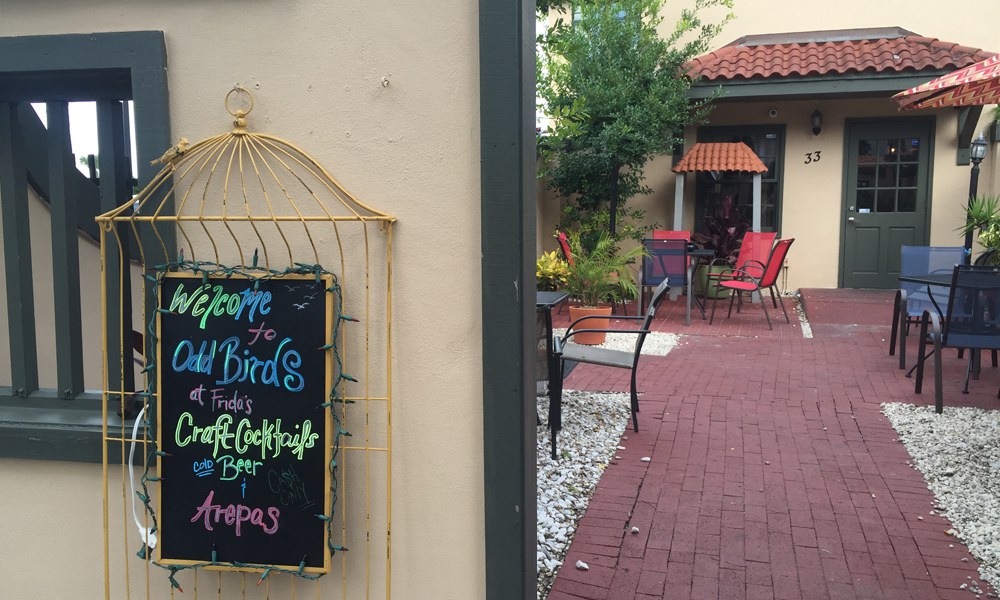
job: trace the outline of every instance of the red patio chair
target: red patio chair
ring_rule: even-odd
[[[724,272],[718,286],[732,291],[728,316],[731,316],[733,303],[738,297],[741,305],[742,301],[741,294],[745,292],[752,293],[766,289],[770,290],[772,302],[777,310],[779,301],[787,323],[791,323],[781,297],[776,288],[776,282],[789,248],[795,238],[778,240],[766,263],[751,261],[747,262],[743,269],[735,269],[730,272]],[[773,329],[769,315],[766,308],[766,301],[761,296],[761,305],[770,330]],[[714,321],[714,317],[717,300],[717,296],[713,303],[712,314],[710,324]]]
[[[567,235],[563,232],[559,231],[556,236],[565,260],[571,266],[575,264],[569,244]]]
[[[776,232],[747,232],[741,242],[739,255],[734,267],[735,271],[743,271],[749,262],[762,264],[766,263],[771,252],[776,236]],[[721,259],[715,259],[709,266],[709,272],[707,276],[706,290],[710,290],[724,280],[733,277],[719,273],[711,273],[711,267],[720,264]],[[724,273],[733,273],[733,269],[727,269]]]
[[[651,239],[682,239],[689,242],[691,239],[691,234],[689,231],[679,230],[662,230],[656,229],[651,231]]]

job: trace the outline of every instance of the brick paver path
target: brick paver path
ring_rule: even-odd
[[[925,393],[919,397],[887,351],[888,327],[813,323],[814,339],[803,339],[800,329],[776,320],[776,332],[768,332],[757,307],[712,327],[700,322],[687,329],[672,307],[660,328],[688,335],[667,357],[650,357],[641,363],[640,433],[626,431],[619,457],[604,473],[548,600],[679,599],[972,599],[976,596],[959,585],[978,581],[977,563],[960,542],[944,533],[952,526],[945,518],[931,514],[935,503],[920,473],[906,464],[910,458],[878,406],[887,400],[930,404],[933,400],[932,378],[925,381]],[[964,364],[951,350],[946,356],[946,405],[974,405],[996,408],[1000,374],[987,366],[967,397],[959,393]],[[627,371],[584,365],[575,370],[566,384],[570,389],[627,390]],[[890,310],[883,303],[849,305],[861,321],[888,323]],[[590,564],[589,572],[573,567],[578,558]]]

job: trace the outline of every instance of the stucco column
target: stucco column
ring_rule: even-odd
[[[761,174],[756,172],[753,176],[752,189],[753,204],[752,223],[752,228],[754,232],[760,232],[761,230],[762,213],[761,194]]]
[[[684,184],[685,173],[677,173],[675,183],[675,194],[673,220],[673,230],[678,231],[683,229],[683,206]]]

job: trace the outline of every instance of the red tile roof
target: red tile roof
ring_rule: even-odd
[[[738,171],[758,173],[766,172],[767,168],[755,153],[743,142],[733,143],[696,143],[673,168],[673,172],[710,171]]]
[[[693,59],[689,64],[694,72],[707,81],[741,80],[774,77],[840,75],[852,73],[890,73],[951,70],[967,66],[993,56],[991,52],[921,36],[907,30],[893,27],[887,28],[829,31],[745,36],[715,51]]]

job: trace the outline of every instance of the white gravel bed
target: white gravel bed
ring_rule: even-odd
[[[676,334],[653,332],[648,334],[643,344],[642,355],[665,356],[672,349],[677,346],[680,336]],[[624,334],[612,333],[606,335],[606,342],[599,347],[630,352],[634,351],[637,334]],[[559,337],[563,336],[567,330],[560,328],[553,328],[554,336]],[[574,338],[570,338],[571,343]]]
[[[936,415],[932,406],[917,406],[901,403],[883,403],[882,409],[913,459],[913,463],[923,475],[935,497],[939,509],[952,523],[955,529],[948,532],[963,541],[980,564],[979,575],[996,589],[1000,589],[1000,411],[963,407],[945,407],[942,415]],[[965,589],[978,594],[983,591],[971,580]]]
[[[565,556],[579,521],[586,510],[599,478],[608,464],[613,458],[630,416],[629,394],[588,392],[563,390],[562,430],[558,434],[559,460],[551,460],[551,444],[549,432],[544,424],[538,427],[537,466],[537,538],[538,600],[545,600]],[[538,414],[547,415],[548,396],[538,396]]]

